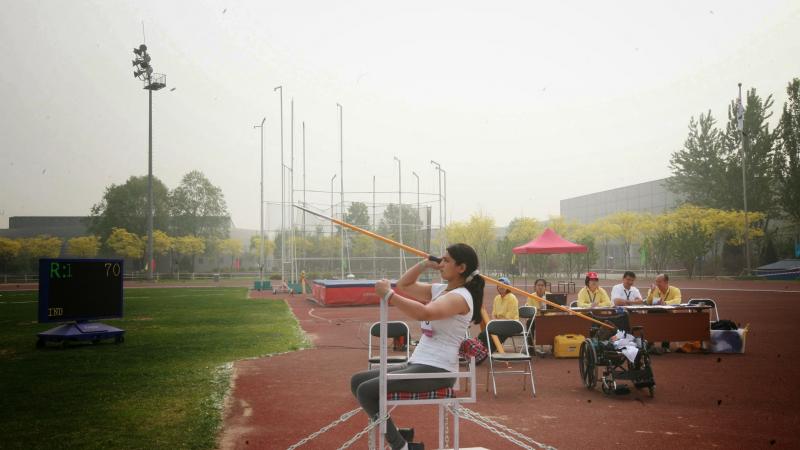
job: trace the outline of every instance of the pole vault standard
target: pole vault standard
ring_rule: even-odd
[[[435,260],[440,259],[425,252],[409,246],[405,244],[399,243],[383,236],[337,219],[307,209],[298,205],[293,206],[305,212],[330,221],[336,224],[350,229],[411,253],[424,258],[431,258]],[[484,281],[506,289],[519,295],[545,303],[555,308],[613,330],[613,326],[558,304],[532,294],[510,285],[507,285],[493,278],[480,274]],[[488,316],[485,311],[482,311],[484,328],[488,322]],[[496,343],[498,349],[502,348],[498,340]],[[497,338],[493,335],[493,341]]]

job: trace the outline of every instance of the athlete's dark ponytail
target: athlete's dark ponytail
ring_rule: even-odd
[[[475,324],[479,324],[482,319],[481,311],[483,300],[485,282],[479,274],[475,273],[478,269],[479,263],[477,254],[471,246],[463,243],[458,243],[447,247],[447,252],[454,261],[456,265],[465,264],[466,269],[462,276],[466,281],[464,287],[470,292],[473,302],[473,315],[472,320]]]

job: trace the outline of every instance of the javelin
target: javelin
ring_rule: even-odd
[[[336,224],[350,229],[381,241],[385,243],[421,257],[426,258],[432,257],[428,253],[398,242],[348,223],[307,209],[298,205],[294,205],[294,207],[316,216],[330,221]],[[545,303],[555,308],[610,329],[615,329],[612,325],[598,320],[558,304],[532,294],[510,285],[508,285],[486,275],[480,274],[484,281],[506,289],[519,295]]]

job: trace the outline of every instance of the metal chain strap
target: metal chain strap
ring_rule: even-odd
[[[483,416],[475,411],[469,410],[472,414],[481,420],[485,421],[496,427],[501,429],[506,432],[511,434],[542,449],[555,450],[555,448],[546,444],[541,443],[536,441],[531,438],[520,433],[490,418]]]
[[[449,448],[450,446],[449,442],[450,438],[449,425],[449,416],[446,411],[444,414],[444,444],[445,448]]]
[[[457,411],[460,417],[467,419],[509,441],[521,447],[530,450],[534,449],[524,442],[530,443],[542,449],[555,450],[554,447],[544,444],[538,442],[512,429],[478,413],[462,406]]]
[[[359,439],[374,428],[389,419],[388,413],[387,415],[379,419],[374,421],[362,430],[357,433],[337,449],[339,450],[343,450],[348,448]]]
[[[295,444],[287,448],[287,450],[293,450],[301,446],[314,439],[320,435],[323,434],[332,428],[340,424],[345,422],[358,413],[363,410],[359,407],[342,415],[336,420],[325,426],[319,430],[304,438]]]

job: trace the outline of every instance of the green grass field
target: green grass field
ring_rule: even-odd
[[[119,345],[106,341],[97,345],[74,344],[66,349],[58,347],[35,349],[36,334],[56,325],[36,323],[37,292],[2,292],[0,298],[0,448],[34,449],[81,448],[198,448],[214,448],[222,417],[223,400],[230,382],[231,362],[239,359],[298,349],[306,344],[295,319],[284,302],[246,299],[246,288],[173,288],[169,289],[129,289],[125,291],[125,319],[104,321],[126,331],[125,342]]]

